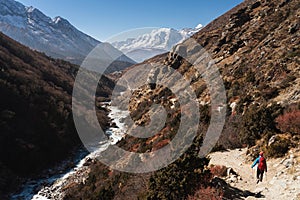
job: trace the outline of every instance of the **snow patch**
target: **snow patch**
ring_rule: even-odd
[[[203,26],[202,24],[198,24],[195,28],[195,29],[199,29],[198,30],[204,27]]]
[[[35,25],[34,21],[29,17],[28,18],[28,23],[32,25]]]
[[[52,22],[56,24],[60,22],[61,20],[61,16],[60,18],[59,16],[54,18],[53,17]]]
[[[35,8],[31,6],[29,7],[25,7],[27,12],[30,13],[32,13],[35,9]]]

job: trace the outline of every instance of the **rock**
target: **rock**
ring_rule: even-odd
[[[284,173],[283,171],[279,171],[275,176],[276,177],[278,177]]]
[[[294,159],[292,158],[290,158],[284,161],[286,162],[282,163],[284,164],[286,168],[288,168],[292,167],[294,163]]]
[[[232,168],[228,168],[227,171],[227,176],[230,177],[232,175],[237,175],[237,174]]]
[[[194,46],[192,49],[191,49],[187,51],[188,55],[194,54],[199,52],[200,50],[201,52],[202,47],[199,45]]]
[[[256,2],[249,7],[251,10],[252,10],[260,6],[262,4],[260,3],[262,2],[258,1]]]
[[[268,142],[268,146],[272,145],[277,139],[277,135],[273,135],[269,140]]]
[[[216,188],[224,188],[227,184],[223,179],[216,177],[214,177],[211,182],[212,185]]]
[[[247,8],[243,9],[241,9],[237,12],[232,15],[231,14],[230,21],[230,22],[226,28],[231,29],[238,27],[241,27],[242,26],[251,19],[250,15],[246,11]]]
[[[294,135],[292,138],[293,141],[299,141],[300,139],[300,137],[298,135]]]
[[[298,28],[298,24],[294,24],[289,27],[289,31],[287,31],[291,34],[293,34],[297,32]]]
[[[220,62],[224,59],[224,56],[220,56],[222,57],[215,58],[214,60],[216,64]]]
[[[91,165],[91,164],[93,161],[93,159],[89,157],[87,158],[86,158],[84,163],[83,166],[87,166]]]
[[[187,47],[183,45],[177,45],[175,51],[176,53],[182,57],[186,57],[187,53]]]
[[[227,180],[227,182],[232,183],[237,183],[238,181],[238,179],[236,175],[231,175]]]

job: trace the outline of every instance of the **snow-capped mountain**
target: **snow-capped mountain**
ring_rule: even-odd
[[[133,59],[138,62],[142,62],[144,60],[152,57],[159,54],[164,53],[170,50],[176,44],[181,42],[200,30],[202,27],[201,23],[195,28],[188,28],[180,30],[176,30],[171,28],[163,28],[155,29],[150,32],[139,36],[135,38],[129,38],[124,41],[116,41],[112,43],[112,45],[123,52],[129,57]]]
[[[33,49],[43,52],[52,57],[64,59],[77,64],[81,64],[83,60],[86,56],[94,47],[101,42],[85,34],[77,29],[65,19],[61,17],[56,17],[52,19],[44,14],[38,9],[31,7],[27,7],[17,1],[11,0],[0,0],[0,31],[17,41]],[[131,63],[135,63],[130,59],[126,57],[121,59]]]

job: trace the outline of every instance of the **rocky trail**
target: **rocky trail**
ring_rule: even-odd
[[[296,200],[300,200],[300,149],[296,149],[292,150],[283,158],[271,159],[267,159],[268,171],[264,177],[263,182],[256,183],[256,169],[251,169],[252,162],[247,159],[246,153],[247,149],[237,149],[220,152],[215,152],[210,154],[211,159],[210,164],[215,165],[227,166],[227,177],[223,178],[229,185],[232,195],[230,199],[245,199],[249,200],[256,199],[267,199]]]

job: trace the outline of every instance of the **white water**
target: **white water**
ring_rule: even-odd
[[[108,108],[111,110],[109,116],[112,120],[117,126],[117,128],[112,127],[107,130],[106,133],[109,137],[108,140],[102,142],[101,148],[89,154],[82,159],[77,163],[76,167],[64,174],[57,174],[52,176],[48,178],[44,178],[28,182],[24,185],[24,189],[18,194],[13,195],[11,198],[13,200],[45,200],[62,199],[63,195],[63,189],[66,185],[67,180],[73,176],[75,176],[87,167],[83,165],[89,160],[96,158],[98,153],[103,151],[108,148],[109,145],[116,144],[125,134],[127,127],[121,121],[128,116],[129,116],[129,112],[120,110],[118,108],[107,103]],[[81,157],[82,158],[82,155],[78,155]]]

